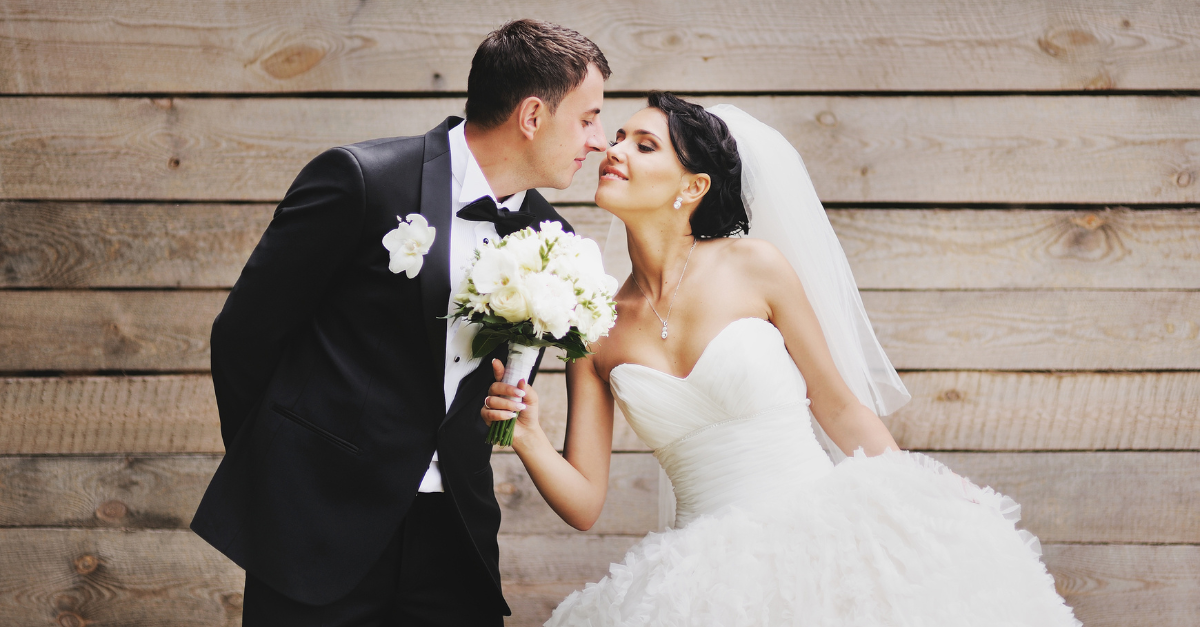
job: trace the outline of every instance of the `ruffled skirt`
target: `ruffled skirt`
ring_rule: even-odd
[[[1022,626],[1072,626],[1080,624],[1055,590],[1053,580],[1040,560],[1040,548],[1035,537],[1015,528],[1020,507],[1009,498],[960,478],[936,461],[917,453],[890,453],[868,458],[859,453],[816,480],[799,482],[793,499],[768,505],[734,506],[697,517],[684,527],[650,534],[630,550],[621,563],[612,565],[607,577],[567,596],[546,624],[552,626],[857,626],[900,625],[913,627]]]

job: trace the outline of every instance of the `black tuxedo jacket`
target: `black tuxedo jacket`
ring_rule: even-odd
[[[443,392],[446,320],[448,301],[452,179],[448,132],[460,119],[451,117],[424,136],[380,139],[328,150],[309,163],[296,178],[214,322],[211,339],[212,371],[226,454],[206,492],[190,527],[240,566],[285,595],[310,604],[326,604],[347,594],[380,556],[411,505],[434,451],[438,451],[444,487],[453,499],[480,556],[496,584],[494,601],[504,614],[509,613],[500,592],[497,537],[501,514],[494,494],[487,429],[478,412],[493,378],[488,357],[462,381],[448,413]],[[412,279],[388,271],[389,255],[381,239],[410,213],[421,213],[437,233],[419,274]],[[541,220],[564,221],[538,193],[530,189],[523,204]]]

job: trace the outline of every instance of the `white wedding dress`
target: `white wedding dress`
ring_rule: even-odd
[[[730,323],[705,349],[691,374],[682,379],[635,363],[616,366],[610,376],[612,392],[633,429],[652,449],[672,482],[677,500],[676,528],[644,537],[604,579],[566,597],[546,625],[595,626],[820,626],[897,625],[929,627],[1078,625],[1039,558],[1037,539],[1014,528],[1020,508],[1009,498],[967,482],[924,454],[896,452],[868,458],[859,453],[834,466],[814,436],[804,381],[776,328],[764,319],[748,318]]]

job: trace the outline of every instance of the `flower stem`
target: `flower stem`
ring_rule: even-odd
[[[492,422],[488,434],[485,440],[487,443],[504,447],[511,447],[512,443],[515,419]]]

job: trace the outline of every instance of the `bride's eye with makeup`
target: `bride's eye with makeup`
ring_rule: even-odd
[[[639,150],[644,153],[653,152],[655,149],[653,145],[645,143],[638,145]]]

